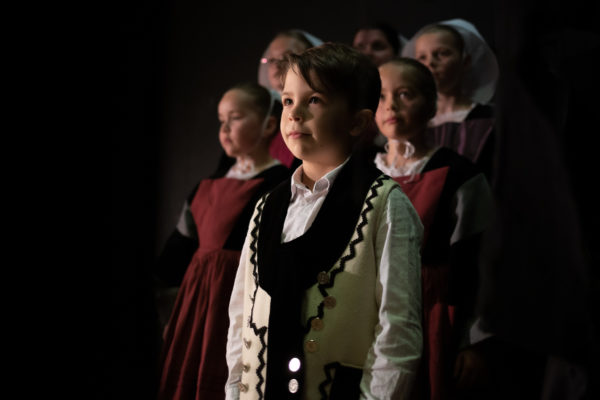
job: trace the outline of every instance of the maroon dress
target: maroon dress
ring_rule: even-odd
[[[443,398],[440,393],[446,386],[445,381],[445,365],[450,363],[448,351],[453,337],[454,313],[454,306],[445,301],[448,283],[449,264],[440,264],[434,265],[422,263],[422,298],[423,320],[423,352],[425,383],[427,387],[423,389],[428,394],[422,394],[423,398],[436,399]],[[423,246],[425,246],[438,206],[440,195],[444,186],[448,170],[448,166],[411,177],[398,177],[394,179],[399,183],[419,215],[424,227]]]
[[[468,159],[479,167],[488,178],[492,176],[495,133],[495,123],[493,107],[489,105],[478,104],[473,108],[462,122],[447,122],[437,126],[428,128],[426,132],[426,137],[430,146],[434,147],[441,146],[449,148]]]
[[[225,395],[224,387],[228,372],[225,355],[228,326],[228,306],[241,251],[223,248],[240,216],[258,190],[263,179],[242,180],[226,178],[202,180],[191,203],[191,211],[196,225],[199,245],[186,271],[169,321],[165,329],[159,392],[159,399],[169,400],[180,399],[223,399]]]
[[[272,157],[280,161],[284,165],[289,168],[291,168],[295,158],[294,156],[288,148],[283,139],[281,132],[278,132],[273,138],[270,143],[269,152]]]
[[[453,370],[457,354],[468,330],[468,320],[472,316],[477,273],[475,260],[479,250],[477,235],[454,233],[459,219],[462,226],[480,226],[472,201],[456,201],[457,192],[463,192],[474,185],[464,185],[478,175],[483,178],[481,172],[465,158],[446,148],[438,149],[425,166],[422,173],[411,176],[393,178],[398,182],[418,213],[424,226],[424,234],[421,253],[422,269],[423,349],[423,380],[420,392],[420,398],[432,400],[444,400],[456,398]],[[477,186],[486,185],[485,179],[479,179]],[[473,201],[485,201],[474,197]]]

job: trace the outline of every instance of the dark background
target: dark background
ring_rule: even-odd
[[[218,2],[212,5],[207,2],[174,1],[169,4],[170,18],[167,23],[164,53],[158,55],[165,64],[164,82],[163,126],[158,133],[157,226],[156,237],[157,245],[161,245],[175,223],[183,200],[196,182],[214,169],[220,149],[217,137],[218,129],[216,109],[221,96],[232,85],[243,80],[257,80],[258,62],[271,39],[278,31],[291,28],[303,29],[324,41],[351,43],[356,26],[374,20],[383,20],[389,22],[408,38],[425,23],[459,17],[472,21],[486,38],[493,39],[493,12],[490,1],[437,1],[433,0],[413,1],[317,1],[287,2],[267,0],[259,2]]]
[[[509,146],[519,150],[517,164],[509,162],[510,177],[500,192],[504,197],[519,196],[514,186],[531,196],[531,210],[544,203],[550,213],[569,216],[569,227],[581,235],[585,250],[573,249],[584,261],[575,278],[577,285],[588,278],[587,261],[598,261],[595,231],[598,219],[589,213],[598,203],[581,171],[587,172],[592,146],[583,146],[595,126],[588,122],[596,109],[582,97],[598,93],[597,60],[598,49],[597,6],[579,1],[541,2],[456,0],[366,1],[296,1],[226,2],[146,0],[125,2],[108,8],[107,18],[101,21],[107,52],[105,63],[110,72],[108,109],[110,124],[111,250],[110,288],[106,294],[107,312],[102,315],[103,340],[95,348],[95,367],[89,371],[89,383],[95,399],[150,399],[154,396],[159,334],[149,269],[177,220],[182,203],[196,182],[214,170],[220,153],[216,107],[222,93],[238,81],[257,79],[258,61],[273,35],[282,29],[301,28],[323,40],[350,43],[357,25],[381,19],[390,23],[408,38],[425,23],[460,17],[474,23],[491,47],[498,53],[501,71],[510,81],[500,81],[501,106],[509,104],[515,87],[522,91],[530,109],[555,130],[553,146],[545,154],[557,163],[551,170],[535,168],[536,176],[528,176],[539,148],[534,140],[522,146],[516,136],[504,148],[503,159],[510,161]],[[562,243],[548,243],[539,232],[543,230],[559,231],[566,225],[558,217],[551,228],[540,228],[539,221],[531,219],[529,225],[536,227],[527,238],[540,237],[539,251]],[[560,175],[558,193],[567,196],[552,208],[543,188],[556,182],[555,171]],[[502,214],[528,224],[528,209]],[[562,282],[554,282],[545,288],[549,294]],[[520,257],[518,248],[504,260]],[[578,285],[563,298],[573,298]],[[588,300],[577,297],[575,308]],[[493,282],[512,282],[512,276]],[[579,102],[567,101],[574,93]],[[523,108],[519,118],[529,118]],[[500,120],[511,120],[500,111]],[[552,321],[551,326],[560,326],[562,321]],[[592,281],[597,289],[597,272]],[[535,260],[535,253],[523,259]],[[521,224],[512,229],[523,231]],[[593,77],[591,87],[586,77]]]

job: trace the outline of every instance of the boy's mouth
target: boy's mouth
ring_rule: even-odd
[[[299,131],[293,130],[295,131],[290,131],[287,136],[290,138],[295,139],[301,138],[303,136],[308,135],[308,133],[306,133]]]

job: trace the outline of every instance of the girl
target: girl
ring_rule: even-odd
[[[226,154],[237,161],[223,175],[201,181],[190,196],[185,205],[176,229],[164,249],[157,274],[164,281],[173,285],[181,284],[172,314],[165,330],[159,392],[159,399],[224,399],[223,387],[227,376],[225,348],[228,323],[227,308],[243,241],[255,200],[289,176],[288,169],[270,156],[268,149],[272,136],[277,131],[281,108],[266,89],[255,83],[248,83],[233,87],[224,94],[218,106],[218,114],[221,125],[218,138]]]
[[[280,69],[279,64],[287,53],[299,53],[307,49],[322,43],[322,41],[314,36],[304,31],[296,29],[291,29],[279,32],[275,35],[264,52],[260,60],[258,70],[258,83],[269,90],[277,101],[280,101],[281,84],[279,79]],[[289,168],[294,168],[299,165],[299,161],[292,155],[283,142],[280,133],[272,136],[269,152],[273,158],[278,160],[285,166]],[[233,164],[235,160],[223,153],[219,162],[218,170],[229,168]]]
[[[491,203],[490,190],[485,178],[470,161],[449,149],[429,145],[425,136],[428,122],[436,113],[436,84],[430,71],[416,60],[401,58],[384,64],[379,68],[382,84],[381,96],[376,115],[377,126],[388,140],[384,151],[377,154],[374,161],[377,167],[400,183],[422,220],[425,230],[422,251],[424,366],[427,383],[423,389],[425,398],[438,399],[450,398],[454,395],[453,368],[456,363],[460,378],[464,378],[470,371],[459,371],[463,361],[456,362],[458,349],[465,347],[472,316],[477,274],[476,262],[479,249],[479,238],[486,225]]]
[[[475,27],[469,22],[459,19],[455,19],[425,26],[403,47],[402,56],[415,58],[429,68],[433,75],[437,86],[437,112],[430,122],[431,128],[428,133],[428,139],[432,144],[447,146],[470,159],[481,167],[488,177],[491,176],[493,149],[493,110],[488,103],[493,97],[498,76],[498,65],[495,56]]]

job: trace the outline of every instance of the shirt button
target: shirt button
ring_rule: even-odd
[[[305,345],[305,348],[307,352],[312,353],[316,352],[318,349],[318,344],[315,340],[311,339],[312,340],[308,340]]]
[[[298,391],[299,385],[297,380],[295,379],[291,379],[288,384],[288,388],[290,393],[295,393]]]
[[[250,369],[250,365],[248,364],[243,364],[242,368],[243,372],[247,373],[247,371],[248,373]]]
[[[335,307],[337,302],[334,296],[328,296],[324,298],[323,302],[325,307],[329,309],[331,309]]]
[[[240,391],[241,392],[246,393],[248,390],[248,385],[241,382],[238,383],[238,387]]]
[[[249,349],[251,346],[251,340],[249,340],[243,339],[244,344],[247,349]]]
[[[324,326],[323,320],[319,318],[314,318],[311,322],[311,326],[313,330],[318,331],[322,330]]]
[[[330,282],[329,274],[326,272],[323,271],[318,273],[317,280],[320,285],[324,285]]]

